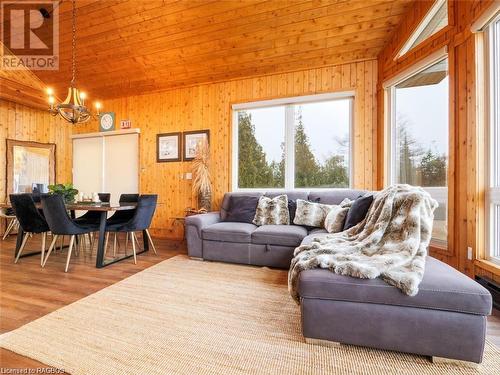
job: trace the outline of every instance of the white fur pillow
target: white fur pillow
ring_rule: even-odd
[[[333,206],[330,210],[325,219],[324,223],[324,227],[329,233],[333,233],[342,232],[344,224],[348,211],[352,204],[352,201],[346,198],[338,205]]]
[[[312,202],[300,199],[297,199],[296,202],[297,206],[295,218],[293,223],[297,225],[301,225],[315,227],[323,227],[325,219],[327,215],[333,206],[319,203]]]
[[[280,225],[290,225],[290,220],[288,206],[288,198],[286,194],[283,194],[272,198],[261,196],[259,200],[253,222],[254,224],[259,226],[264,225],[269,225],[273,224]]]

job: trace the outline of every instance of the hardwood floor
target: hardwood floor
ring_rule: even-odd
[[[64,273],[67,251],[66,249],[51,254],[44,269],[40,268],[40,255],[21,258],[16,265],[13,261],[13,255],[15,244],[15,236],[10,236],[6,241],[0,241],[0,333],[7,332],[100,290],[148,267],[179,254],[187,254],[184,243],[153,238],[158,255],[155,255],[151,249],[148,253],[137,256],[137,265],[133,263],[133,258],[99,269],[95,268],[96,256],[95,246],[92,256],[89,251],[80,251],[78,256],[74,255],[70,262],[69,273]],[[47,367],[46,365],[0,348],[0,368],[36,368]],[[29,240],[25,253],[38,249],[41,245],[41,236],[37,236]],[[131,252],[130,242],[127,251]],[[111,253],[109,246],[107,253]],[[141,238],[138,239],[142,246]],[[122,238],[121,244],[125,243]]]
[[[13,264],[13,251],[15,244],[15,235],[4,241],[0,241],[0,334],[12,330],[49,313],[63,306],[67,305],[166,259],[179,254],[186,254],[186,249],[183,243],[176,241],[154,239],[158,255],[154,255],[153,251],[138,256],[137,265],[134,264],[132,258],[101,269],[95,269],[95,248],[92,255],[88,252],[80,251],[79,255],[71,259],[69,273],[63,273],[67,254],[66,250],[58,251],[50,256],[44,269],[40,268],[40,255],[21,258],[18,264]],[[47,366],[38,362],[0,348],[0,368],[42,368]],[[500,312],[495,310],[492,316],[488,317],[488,339],[500,348]],[[28,243],[26,252],[37,249],[41,242],[38,238],[34,238]]]

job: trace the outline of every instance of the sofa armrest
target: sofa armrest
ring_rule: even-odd
[[[188,255],[191,257],[195,257],[202,258],[203,254],[202,247],[202,232],[203,228],[204,228],[221,221],[220,214],[217,210],[217,212],[211,212],[204,214],[194,215],[186,217],[185,222],[186,232],[186,236],[188,251]]]

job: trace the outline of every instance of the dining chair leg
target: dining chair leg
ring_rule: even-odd
[[[81,251],[83,252],[85,245],[85,235],[81,235],[80,237],[79,235],[79,239],[80,239],[78,243],[79,245],[79,252]]]
[[[88,233],[87,235],[89,246],[91,253],[92,255],[92,248],[93,246],[91,233]]]
[[[109,232],[106,233],[104,248],[104,258],[106,255],[107,249],[109,238]]]
[[[124,250],[126,256],[127,254],[128,240],[129,234],[128,232],[124,233],[126,234],[125,242],[125,246]]]
[[[16,223],[17,219],[16,218],[12,218],[9,223],[6,229],[2,238],[2,240],[5,240],[10,233],[14,227]]]
[[[78,237],[78,235],[75,235],[76,243],[74,244],[75,250],[75,255],[78,256],[79,254],[79,247],[81,242]],[[71,236],[70,239],[71,241]]]
[[[135,235],[134,232],[130,232],[132,245],[134,261],[135,264],[137,264],[136,251]]]
[[[141,248],[138,240],[136,234],[135,236],[135,232],[133,236],[132,236],[136,243],[138,248],[139,248],[140,251],[141,249]],[[133,233],[132,231],[131,233]]]
[[[117,238],[117,234],[115,231],[114,235],[113,246],[113,255],[115,258],[116,254]]]
[[[149,242],[150,243],[155,254],[157,255],[157,253],[153,242],[150,234],[148,229],[145,230],[145,231],[148,238]]]
[[[25,233],[20,247],[16,257],[14,263],[17,263],[19,259],[22,252],[23,251],[29,237],[29,233]]]
[[[45,250],[46,246],[46,232],[43,232],[42,235],[42,240],[41,257],[41,266],[43,266]]]
[[[72,250],[75,240],[75,235],[72,235],[70,238],[70,242],[69,247],[66,264],[65,271],[66,272],[68,272],[69,264],[72,252]]]
[[[64,243],[64,235],[61,236],[60,247],[60,251],[62,251]]]
[[[45,265],[49,256],[54,248],[56,248],[56,242],[59,236],[57,235],[53,235],[53,238],[46,255],[44,258],[44,263],[43,261],[42,267],[45,267]]]

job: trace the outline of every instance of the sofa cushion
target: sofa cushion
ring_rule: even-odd
[[[251,243],[251,235],[253,231],[258,227],[253,224],[246,223],[228,222],[220,222],[207,227],[202,230],[202,238],[205,240],[210,240],[226,242],[247,243]]]
[[[225,193],[221,205],[220,213],[220,217],[222,221],[226,221],[228,211],[230,207],[230,203],[231,197],[236,196],[250,196],[259,198],[264,193],[260,192],[232,192],[228,193]]]
[[[373,195],[369,194],[371,195],[366,195],[362,197],[357,198],[351,205],[346,217],[344,224],[343,230],[347,230],[364,220],[372,203],[374,199]]]
[[[254,224],[259,226],[264,225],[269,225],[273,224],[280,225],[290,225],[290,219],[288,207],[288,200],[287,195],[283,194],[273,198],[262,196],[260,197],[253,222]]]
[[[293,223],[297,225],[300,225],[312,227],[323,227],[325,218],[329,212],[333,207],[333,205],[328,205],[297,199],[297,207],[295,217]]]
[[[259,227],[252,233],[251,238],[252,243],[257,244],[265,244],[287,246],[298,246],[307,234],[307,230],[303,227],[294,225],[265,225],[260,227]]]
[[[310,234],[311,235],[315,235],[324,234],[328,234],[327,230],[324,228],[311,228],[308,232],[308,238]],[[311,239],[315,236],[311,236],[310,240],[313,240]],[[305,237],[303,241],[302,243],[304,243],[305,239]],[[309,244],[309,241],[308,242]]]
[[[259,197],[254,196],[250,195],[232,195],[229,200],[229,207],[226,213],[224,221],[233,222],[252,223],[254,218],[258,202],[259,202]]]
[[[352,201],[347,198],[342,201],[340,205],[333,205],[331,209],[325,218],[324,227],[329,233],[335,233],[343,231],[344,223],[346,219],[347,214],[352,203]]]
[[[301,272],[299,280],[299,295],[303,298],[312,298],[391,305],[450,311],[481,315],[488,315],[491,311],[492,301],[490,293],[479,284],[450,266],[431,257],[427,257],[425,273],[417,295],[412,297],[404,294],[397,288],[386,283],[381,278],[371,279],[360,279],[336,274],[326,269],[312,269]]]
[[[290,221],[292,224],[295,216],[297,206],[295,201],[298,199],[308,200],[308,191],[302,190],[288,190],[290,191],[278,192],[273,191],[265,193],[266,197],[274,198],[275,197],[282,194],[286,194],[288,198],[288,206]]]

